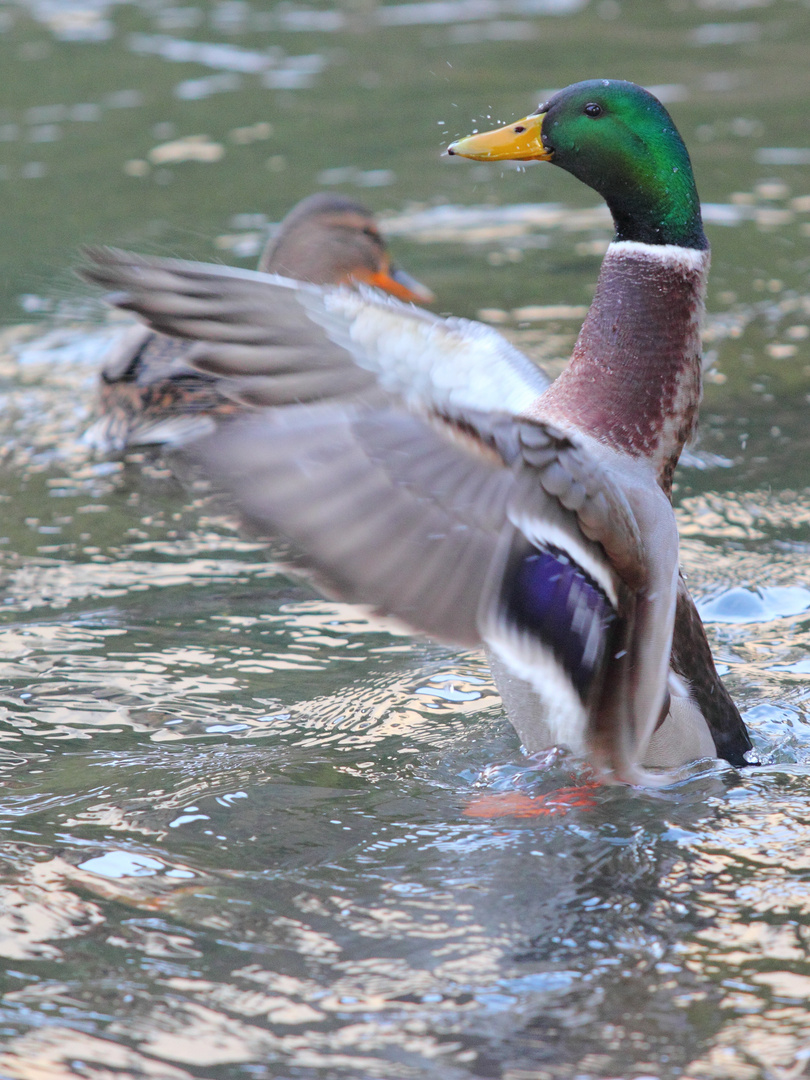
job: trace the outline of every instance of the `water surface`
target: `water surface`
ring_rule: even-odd
[[[805,1075],[810,1054],[810,734],[807,719],[810,637],[808,438],[810,274],[810,9],[798,0],[675,0],[655,6],[608,0],[436,0],[398,4],[32,2],[0,5],[0,189],[4,193],[0,355],[1,537],[0,952],[3,968],[0,1073],[23,1080],[418,1078],[783,1080]],[[449,137],[523,115],[556,86],[602,74],[644,82],[666,99],[692,152],[714,254],[705,347],[711,356],[700,442],[677,481],[684,563],[724,674],[750,725],[763,766],[744,772],[700,762],[661,792],[595,788],[569,757],[524,758],[480,655],[408,638],[387,622],[319,597],[154,459],[96,460],[82,443],[99,362],[121,327],[70,273],[82,242],[102,242],[251,266],[267,231],[301,195],[324,188],[356,195],[381,214],[398,259],[437,291],[440,309],[488,319],[559,371],[591,296],[610,227],[593,194],[556,169],[502,168],[440,158]]]

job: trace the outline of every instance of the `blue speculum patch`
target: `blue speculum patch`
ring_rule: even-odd
[[[535,637],[550,648],[583,699],[588,692],[595,673],[599,670],[611,630],[617,616],[612,604],[595,580],[561,550],[549,545],[543,548],[534,548],[520,558],[510,570],[511,581],[505,589],[508,615],[521,629]]]

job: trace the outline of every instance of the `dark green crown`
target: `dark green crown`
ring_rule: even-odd
[[[547,150],[553,151],[552,162],[567,170],[604,197],[613,215],[617,239],[639,241],[652,244],[673,244],[701,249],[709,247],[702,226],[700,206],[688,152],[667,110],[653,95],[634,83],[616,80],[590,80],[568,86],[538,108],[536,115],[543,114],[542,141]]]

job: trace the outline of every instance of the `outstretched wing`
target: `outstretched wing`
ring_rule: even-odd
[[[264,274],[133,256],[103,249],[86,277],[120,291],[111,301],[148,319],[155,329],[199,340],[193,355],[196,365],[238,384],[250,400],[292,405],[227,425],[195,450],[215,479],[234,493],[246,517],[261,531],[283,535],[327,587],[348,600],[366,602],[433,636],[460,643],[484,642],[518,676],[529,681],[545,708],[548,730],[622,779],[640,779],[638,764],[664,708],[677,578],[677,534],[671,509],[656,484],[611,472],[609,451],[538,420],[521,419],[546,385],[537,368],[492,331],[458,320],[447,321],[376,295],[309,286]]]
[[[461,319],[445,319],[371,290],[313,286],[278,276],[227,267],[140,256],[108,248],[87,249],[93,263],[79,271],[87,279],[116,291],[109,299],[117,306],[135,311],[158,331],[198,341],[188,358],[198,369],[229,379],[229,391],[256,405],[274,405],[339,398],[375,397],[390,392],[425,410],[494,409],[519,414],[546,389],[550,382],[537,366],[488,325]]]
[[[264,411],[228,425],[189,450],[219,485],[231,492],[248,522],[258,531],[283,537],[326,590],[350,601],[365,603],[439,639],[469,645],[483,643],[536,690],[541,721],[554,739],[592,756],[596,763],[622,779],[641,779],[637,766],[664,706],[667,665],[643,656],[645,643],[637,635],[647,576],[646,558],[630,505],[594,461],[584,494],[565,460],[575,451],[581,462],[583,451],[549,426],[505,418],[487,429],[484,443],[469,416],[465,428],[442,426],[403,410],[322,405]],[[592,531],[612,542],[619,534],[628,553],[624,563],[637,588],[632,591],[607,558],[603,544],[584,533],[578,513],[560,500],[576,500]],[[671,635],[671,615],[665,602],[656,609]],[[545,488],[560,489],[564,473],[571,481],[560,496]]]

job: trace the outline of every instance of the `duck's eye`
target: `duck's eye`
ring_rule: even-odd
[[[585,105],[584,110],[583,110],[586,115],[592,118],[599,117],[602,113],[602,108],[599,104],[591,102]]]

